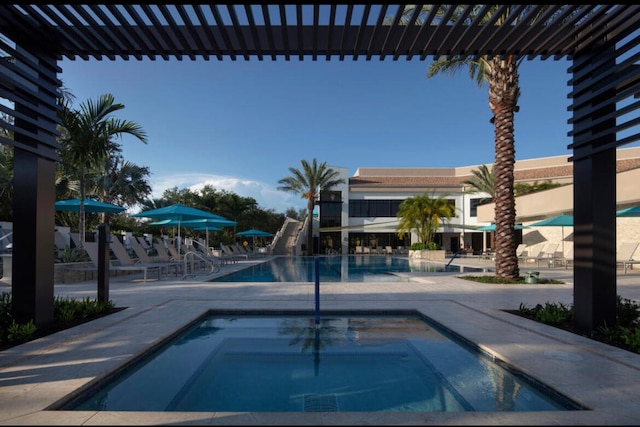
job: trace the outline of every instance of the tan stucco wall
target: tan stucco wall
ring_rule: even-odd
[[[573,211],[573,184],[523,196],[516,197],[516,222],[533,221],[565,213],[570,215]],[[632,205],[640,204],[640,169],[635,169],[617,174],[616,191],[616,197],[618,209]],[[478,207],[478,222],[494,222],[494,204],[487,204]]]
[[[567,255],[573,246],[573,227],[555,227],[533,227],[523,229],[523,242],[534,252],[540,248],[540,245],[551,243],[559,243],[558,252],[562,252],[562,237],[564,231],[564,254]],[[640,217],[636,218],[616,218],[616,248],[620,247],[622,243],[629,242],[640,243]],[[635,253],[636,258],[640,259],[640,247]],[[533,222],[524,223],[525,226]]]

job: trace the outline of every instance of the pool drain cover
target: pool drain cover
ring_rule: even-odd
[[[303,397],[304,412],[338,412],[337,398],[335,394],[305,394]]]

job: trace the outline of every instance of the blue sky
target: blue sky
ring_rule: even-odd
[[[126,135],[120,140],[125,158],[138,165],[150,167],[153,196],[158,198],[167,187],[193,188],[204,183],[247,197],[254,197],[261,208],[283,212],[290,207],[302,209],[307,205],[299,196],[277,190],[278,180],[289,175],[289,167],[299,168],[301,159],[325,162],[330,166],[346,167],[351,177],[359,167],[448,167],[480,165],[494,162],[494,129],[488,104],[488,86],[478,87],[465,70],[451,76],[443,74],[427,79],[426,74],[430,60],[365,60],[312,58],[286,60],[278,56],[277,61],[252,59],[171,60],[61,60],[63,85],[75,95],[75,106],[106,93],[114,94],[116,102],[126,105],[115,117],[138,122],[148,134],[148,145]],[[568,60],[525,60],[520,67],[520,110],[515,119],[516,160],[568,154],[570,113]]]

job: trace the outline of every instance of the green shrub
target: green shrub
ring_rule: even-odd
[[[58,254],[58,261],[62,263],[67,263],[85,261],[87,260],[87,256],[84,250],[77,248],[72,248],[68,246],[64,246],[66,247]]]
[[[54,299],[54,322],[44,330],[37,328],[33,320],[26,323],[17,323],[11,313],[12,303],[11,293],[3,292],[0,296],[0,349],[23,343],[46,335],[117,311],[112,301],[104,302],[99,302],[88,297],[82,300],[59,296]]]
[[[638,353],[640,352],[640,328],[629,328],[621,327],[621,336],[623,341],[628,347],[632,351]]]
[[[416,242],[411,245],[411,250],[437,250],[441,249],[439,245],[435,242],[424,243],[420,242]]]
[[[9,342],[20,343],[26,342],[32,340],[37,330],[36,326],[32,320],[25,324],[17,324],[14,319],[8,328],[7,339]]]
[[[537,309],[535,315],[536,320],[543,323],[551,325],[558,325],[565,324],[573,321],[573,307],[566,306],[562,303],[551,303],[547,302],[544,307]]]
[[[617,325],[625,327],[632,327],[637,325],[638,318],[640,315],[640,306],[629,299],[623,299],[619,294],[617,297]]]
[[[607,325],[585,335],[590,338],[636,353],[640,353],[640,328],[638,324],[638,319],[640,315],[640,305],[629,299],[624,299],[618,296],[617,310],[616,317],[617,325],[612,327]],[[520,315],[553,326],[573,331],[574,310],[572,306],[565,305],[561,303],[557,304],[547,302],[544,306],[539,304],[533,308],[528,307],[525,303],[521,303],[518,311]]]

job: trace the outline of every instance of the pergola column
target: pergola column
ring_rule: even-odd
[[[615,49],[608,49],[598,55],[599,63],[593,62],[594,56],[574,58],[574,101],[573,136],[574,214],[574,320],[576,329],[584,333],[595,330],[601,326],[615,326],[617,293],[616,272],[616,120],[616,91],[612,84],[604,91],[602,86],[591,82],[596,74],[592,67],[608,67],[615,70]]]

